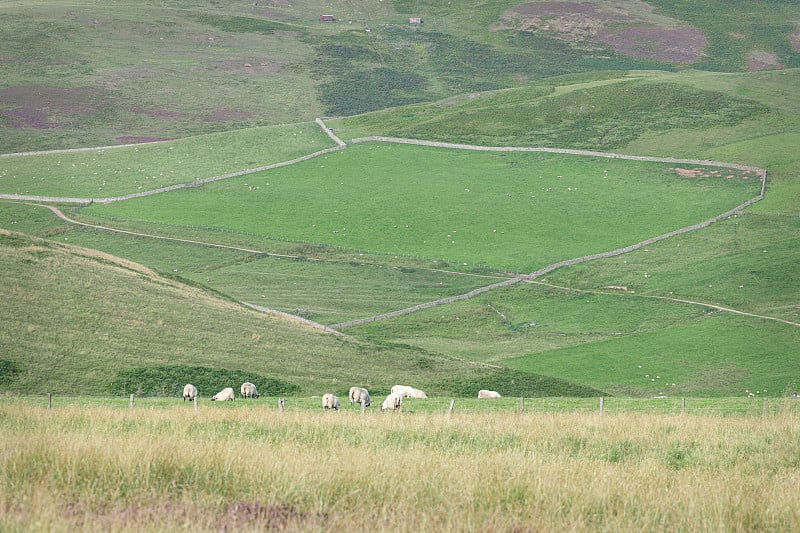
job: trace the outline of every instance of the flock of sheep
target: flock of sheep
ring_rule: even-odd
[[[426,393],[418,388],[402,385],[394,385],[390,393],[383,402],[381,406],[381,411],[388,410],[398,411],[402,406],[403,398],[418,398],[423,399],[427,398]],[[368,408],[371,404],[370,392],[365,388],[354,386],[349,390],[349,398],[351,405],[359,404]],[[259,394],[255,385],[249,382],[244,382],[239,389],[242,399],[253,398],[259,398]],[[322,408],[326,410],[330,409],[338,410],[340,406],[339,398],[333,394],[327,393],[322,396]],[[235,393],[233,387],[227,387],[211,397],[211,401],[235,401]],[[198,397],[198,388],[191,384],[185,384],[183,391],[183,399],[193,401]],[[480,390],[477,398],[501,398],[500,394],[495,391],[485,390]]]

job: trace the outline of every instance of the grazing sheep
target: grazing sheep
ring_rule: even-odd
[[[402,407],[403,399],[403,395],[399,393],[393,393],[389,394],[382,404],[381,411],[390,409],[394,410],[398,410]]]
[[[240,392],[243,399],[249,398],[253,398],[255,399],[259,398],[259,394],[255,385],[249,382],[246,382],[241,385]]]
[[[325,393],[322,398],[322,405],[323,409],[331,409],[338,410],[340,405],[338,397],[330,393]]]
[[[478,394],[478,398],[501,398],[501,396],[498,392],[490,390],[479,390]]]
[[[391,392],[400,394],[404,397],[409,398],[415,398],[426,399],[427,397],[426,393],[419,389],[413,387],[401,385],[396,385],[392,387]]]
[[[350,388],[349,393],[349,399],[351,404],[355,404],[356,403],[356,399],[362,387],[354,386]]]
[[[369,391],[366,389],[362,388],[356,402],[361,404],[365,407],[369,407],[371,404],[371,399]]]
[[[183,391],[183,397],[184,401],[188,400],[193,401],[198,395],[198,390],[194,385],[190,384],[185,384]]]
[[[371,404],[371,400],[370,395],[367,389],[360,387],[352,387],[350,390],[349,396],[351,404],[363,404],[364,407],[369,407]]]
[[[228,387],[211,397],[211,401],[235,401],[235,395],[234,391],[232,387]]]

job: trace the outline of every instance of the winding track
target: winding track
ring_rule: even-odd
[[[313,327],[334,333],[343,328],[396,317],[474,297],[488,291],[522,282],[530,282],[559,268],[593,260],[612,257],[639,249],[661,240],[707,227],[716,222],[738,213],[764,198],[766,190],[767,171],[756,167],[708,160],[649,157],[583,150],[534,147],[492,147],[378,136],[353,139],[350,143],[385,142],[468,150],[510,152],[541,152],[599,157],[616,159],[710,166],[756,172],[761,178],[762,186],[759,195],[728,211],[705,221],[650,238],[638,243],[610,251],[557,262],[529,274],[521,275],[477,288],[464,294],[440,299],[387,313],[326,326],[288,314],[244,302],[248,306],[263,312],[291,318]],[[206,183],[287,166],[335,151],[344,149],[348,146],[325,124],[323,119],[317,117],[316,122],[327,135],[335,142],[336,146],[290,160],[255,168],[132,194],[106,198],[65,198],[19,195],[0,194],[0,198],[27,201],[89,204],[93,202],[109,203],[186,188],[199,186]],[[191,240],[151,235],[84,223],[70,219],[54,206],[44,205],[62,219],[73,224],[131,235],[143,236],[278,257],[294,258],[295,256],[267,253],[263,251]],[[716,305],[667,297],[652,297],[687,304],[703,306],[746,316],[776,321],[800,327],[800,324],[782,319],[740,311]],[[20,154],[8,154],[4,156],[42,154],[46,151]],[[67,150],[69,151],[94,150],[98,148]]]

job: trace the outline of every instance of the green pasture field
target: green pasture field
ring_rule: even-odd
[[[800,292],[800,281],[796,280],[797,252],[800,247],[800,220],[796,217],[774,214],[763,214],[749,210],[695,233],[685,234],[648,246],[647,250],[640,250],[621,256],[563,268],[548,274],[547,279],[554,284],[580,289],[598,290],[605,286],[624,286],[638,295],[692,300],[732,307],[741,311],[765,314],[800,323],[800,311],[797,307],[797,297]]]
[[[296,124],[254,128],[232,132],[204,135],[177,140],[134,146],[99,148],[95,150],[4,157],[0,157],[0,193],[75,198],[104,198],[152,190],[166,186],[194,181],[282,162],[335,146],[332,140],[314,123]]]
[[[769,394],[786,395],[798,387],[793,349],[800,341],[798,327],[727,315],[671,326],[658,330],[633,334],[620,339],[589,342],[577,346],[523,356],[502,362],[513,369],[540,373],[547,368],[551,376],[569,380],[588,373],[596,377],[588,384],[620,396],[649,394],[673,396],[677,394],[698,395],[748,396],[749,391],[762,391]],[[625,376],[623,386],[619,385],[621,376]]]
[[[353,145],[345,150],[275,170],[209,184],[199,188],[106,205],[92,205],[80,211],[82,220],[124,226],[131,223],[183,228],[208,227],[223,231],[312,244],[325,244],[360,251],[410,256],[485,268],[529,272],[560,260],[616,249],[672,230],[706,220],[755,196],[761,188],[756,175],[724,169],[708,179],[680,178],[673,165],[542,153],[487,153],[379,143]]]
[[[423,311],[387,321],[346,328],[348,334],[378,342],[404,345],[435,353],[447,353],[468,360],[480,361],[584,384],[620,397],[677,396],[746,396],[748,391],[762,390],[770,396],[782,396],[799,387],[793,357],[800,336],[797,326],[726,314],[707,307],[608,291],[588,292],[537,284],[525,284],[492,291],[469,300]],[[485,388],[503,389],[504,383],[490,381]]]
[[[798,483],[797,460],[800,449],[796,411],[788,406],[752,416],[693,415],[640,413],[550,412],[397,413],[324,412],[320,408],[281,412],[258,401],[203,406],[195,412],[190,404],[150,407],[145,400],[129,410],[123,400],[93,400],[94,404],[59,405],[56,397],[54,409],[1,399],[0,409],[0,528],[93,531],[221,530],[249,528],[264,530],[344,530],[396,531],[399,524],[414,530],[444,531],[537,529],[550,531],[641,530],[676,529],[693,531],[716,527],[729,531],[793,531],[800,525],[798,492],[785,489]]]

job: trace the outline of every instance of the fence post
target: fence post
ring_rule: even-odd
[[[600,397],[599,408],[601,416],[604,412],[604,397]]]
[[[48,409],[52,409],[52,393],[49,393],[47,394],[48,398]]]
[[[130,397],[130,401],[129,399],[130,404],[130,408],[133,408],[134,404],[134,394],[131,394]]]
[[[524,413],[524,397],[520,397],[519,409],[519,413],[521,414]]]
[[[684,414],[686,409],[686,398],[684,397],[682,398],[681,407],[681,414]]]
[[[197,410],[197,398],[196,394],[193,398],[193,404],[194,410]]]
[[[285,406],[285,398],[281,397],[278,402],[279,410],[280,412],[284,412]]]
[[[452,414],[454,408],[454,404],[455,400],[453,399],[451,399],[448,411],[448,415]]]

